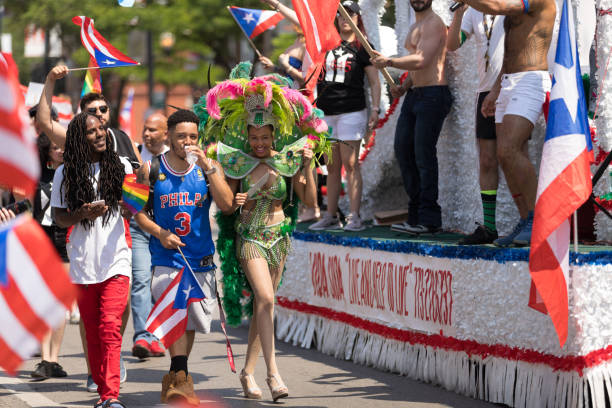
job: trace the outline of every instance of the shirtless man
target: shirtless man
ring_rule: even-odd
[[[416,15],[416,22],[411,28],[404,47],[411,53],[404,57],[388,58],[379,53],[371,61],[378,68],[391,67],[407,70],[411,73],[403,85],[390,88],[393,97],[398,98],[407,92],[397,124],[394,145],[395,155],[400,167],[405,188],[410,198],[408,221],[401,224],[393,224],[392,229],[413,234],[430,233],[437,232],[441,226],[441,209],[437,202],[438,196],[438,166],[436,146],[444,119],[450,110],[452,99],[447,83],[444,68],[446,52],[447,29],[443,21],[431,8],[432,0],[410,0]]]
[[[482,112],[485,117],[495,115],[497,141],[497,155],[521,218],[519,222],[508,236],[497,239],[494,243],[499,246],[518,245],[522,246],[530,244],[537,187],[537,180],[534,166],[530,161],[525,147],[535,124],[542,111],[542,105],[551,87],[551,82],[547,62],[547,55],[550,44],[556,13],[555,0],[463,0],[466,4],[486,14],[506,16],[504,23],[505,33],[504,60],[500,77],[482,105]]]

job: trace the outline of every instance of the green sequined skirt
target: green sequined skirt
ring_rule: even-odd
[[[284,261],[291,248],[291,241],[288,233],[283,231],[284,227],[291,221],[287,218],[279,223],[271,225],[259,225],[247,224],[240,222],[236,225],[237,236],[236,249],[236,256],[241,261],[245,261],[258,258],[262,258],[267,261],[271,269],[277,269]]]

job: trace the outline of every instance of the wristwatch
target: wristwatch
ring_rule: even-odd
[[[217,170],[218,169],[214,166],[211,166],[213,167],[209,170],[205,170],[204,172],[206,175],[210,175],[216,172]]]

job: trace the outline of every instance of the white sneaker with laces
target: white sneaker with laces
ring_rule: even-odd
[[[337,216],[333,216],[326,212],[320,220],[313,224],[309,226],[309,230],[321,231],[319,230],[337,229],[341,229],[342,225]]]
[[[358,214],[354,214],[352,213],[348,215],[347,219],[347,223],[344,228],[344,230],[351,231],[361,231],[365,229],[366,228],[363,223]]]

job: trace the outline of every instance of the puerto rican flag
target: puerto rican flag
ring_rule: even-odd
[[[0,322],[0,366],[11,374],[15,374],[22,361],[28,359],[39,349],[41,341],[46,334],[61,323],[76,297],[76,289],[70,280],[68,273],[51,242],[37,222],[28,215],[23,215],[0,227]]]
[[[76,16],[72,18],[73,23],[81,27],[81,40],[83,45],[87,50],[91,56],[95,58],[97,64],[100,68],[139,65],[139,63],[126,56],[110,44],[94,27],[94,20],[88,17],[82,16]]]
[[[231,6],[228,9],[247,37],[251,39],[262,33],[268,29],[275,26],[280,21],[284,18],[279,12],[268,10],[250,9]]]
[[[2,94],[0,101],[0,153],[0,186],[11,189],[17,189],[29,197],[33,197],[40,174],[40,166],[34,130],[30,125],[30,121],[24,103],[24,97],[17,76],[15,66],[5,59],[4,55],[0,53],[0,87]]]
[[[529,306],[550,316],[558,336],[561,347],[566,343],[568,332],[568,301],[570,229],[569,218],[589,197],[592,189],[590,167],[592,148],[587,117],[587,107],[582,82],[572,9],[565,0],[563,5],[555,61],[553,68],[553,84],[551,92],[546,136],[542,154],[531,244],[529,265],[532,282]]]
[[[52,104],[56,109],[58,113],[58,120],[60,124],[66,128],[71,120],[74,116],[70,100],[62,97],[52,96]]]
[[[336,16],[339,4],[339,0],[291,0],[305,37],[306,53],[304,58],[303,71],[306,79],[311,78],[307,84],[308,96],[312,102],[315,98],[315,90],[318,77],[326,52],[335,48],[340,42],[340,37],[334,25],[334,20]]]
[[[183,335],[187,326],[187,308],[191,303],[203,300],[205,296],[203,291],[193,272],[183,267],[164,292],[154,306],[146,322],[145,329],[155,336],[168,348]]]
[[[131,137],[132,135],[132,114],[133,108],[134,88],[130,86],[127,97],[120,112],[119,118],[120,128],[123,131]]]

